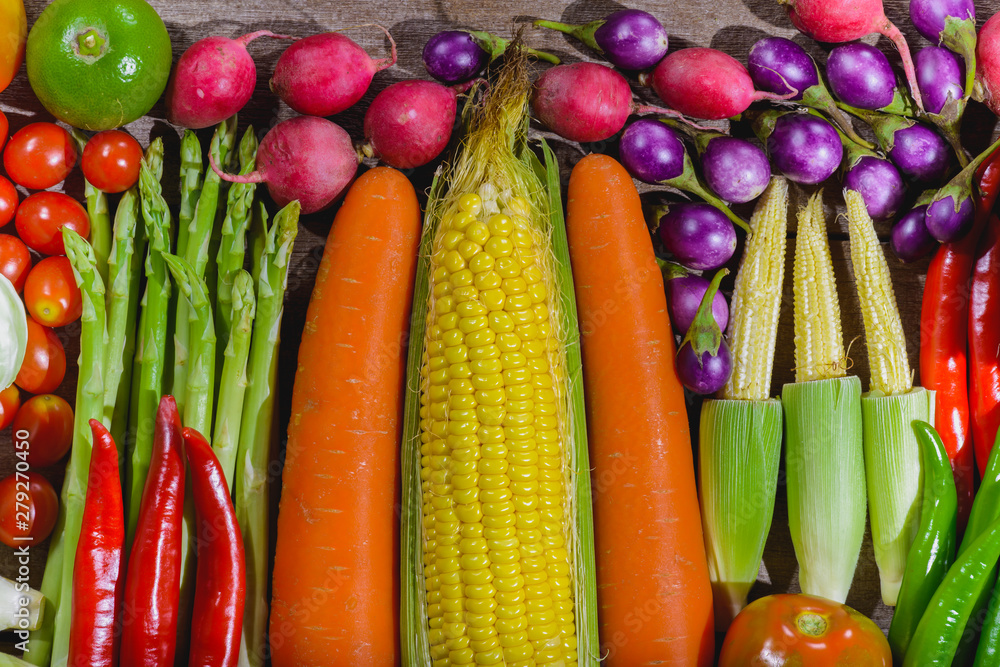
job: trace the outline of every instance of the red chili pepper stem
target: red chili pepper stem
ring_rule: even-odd
[[[197,519],[197,573],[188,667],[235,667],[238,661],[245,601],[245,558],[243,541],[230,494],[221,465],[205,438],[193,429],[185,427],[183,434]]]

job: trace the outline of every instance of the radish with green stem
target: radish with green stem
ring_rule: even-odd
[[[256,84],[256,65],[246,49],[250,42],[261,37],[288,39],[295,38],[262,30],[234,39],[219,36],[202,39],[187,49],[178,62],[166,92],[167,115],[171,122],[186,128],[199,129],[218,124],[236,114],[249,102]]]
[[[397,58],[396,44],[390,33],[383,26],[374,25],[384,32],[390,44],[390,57],[375,60],[353,40],[337,32],[320,33],[296,41],[278,58],[270,83],[270,89],[294,110],[302,114],[317,116],[331,116],[350,108],[365,95],[376,72],[395,65]]]
[[[640,82],[652,86],[656,93],[669,107],[694,118],[709,120],[720,120],[741,114],[756,100],[788,100],[799,91],[779,94],[754,89],[754,83],[746,69],[734,58],[716,49],[699,47],[678,50],[664,58],[651,73],[640,75]]]
[[[778,0],[779,4],[785,5],[791,20],[797,29],[820,42],[839,43],[857,40],[871,33],[879,33],[890,39],[899,51],[910,90],[919,109],[924,109],[917,84],[914,67],[907,42],[897,27],[889,21],[885,14],[882,0]]]
[[[709,191],[696,175],[692,162],[680,138],[675,131],[663,123],[652,119],[641,119],[631,124],[622,135],[619,145],[619,155],[621,162],[633,177],[646,182],[666,185],[695,194],[719,209],[735,224],[745,231],[749,231],[747,223],[734,214],[721,200]]]
[[[631,87],[623,76],[609,67],[595,63],[583,62],[553,67],[542,74],[533,85],[531,104],[536,117],[548,128],[565,139],[580,142],[593,142],[606,140],[622,130],[629,115],[653,113],[682,118],[680,113],[673,110],[638,104],[633,100]]]
[[[604,56],[615,66],[628,70],[643,70],[653,67],[666,55],[668,47],[668,36],[666,30],[657,18],[648,12],[634,9],[624,9],[612,13],[606,17],[583,25],[575,25],[545,20],[535,20],[534,26],[549,28],[571,35]]]
[[[791,40],[780,37],[766,37],[755,43],[749,52],[747,69],[755,86],[759,89],[780,95],[799,91],[788,100],[823,112],[835,122],[854,141],[867,148],[874,148],[871,144],[857,134],[849,116],[839,108],[826,86],[815,62],[803,47]]]
[[[470,80],[480,75],[489,63],[504,53],[510,42],[484,31],[446,30],[433,35],[425,45],[422,54],[423,63],[431,76],[441,82],[454,84]],[[561,61],[553,55],[532,49],[524,49],[528,54],[538,59],[558,65]]]
[[[210,155],[211,168],[224,180],[235,183],[266,183],[271,196],[279,206],[284,206],[294,200],[299,200],[303,214],[320,211],[340,198],[356,173],[359,161],[348,133],[338,125],[325,119],[312,116],[299,116],[278,123],[265,135],[258,148],[255,171],[245,175],[226,174]]]

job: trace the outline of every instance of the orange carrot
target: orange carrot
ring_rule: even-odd
[[[361,176],[348,193],[331,229],[308,310],[294,386],[277,535],[270,628],[271,655],[273,667],[304,667],[334,665],[392,666],[399,663],[398,632],[399,605],[398,514],[400,475],[398,452],[401,437],[406,340],[422,216],[413,187],[401,172],[379,167]]]
[[[692,449],[682,387],[674,367],[675,345],[667,314],[664,288],[636,189],[628,173],[612,158],[596,154],[583,158],[573,169],[569,183],[567,226],[581,327],[584,382],[593,480],[599,625],[604,666],[674,665],[688,667],[712,665],[714,655],[713,604],[696,490]]]

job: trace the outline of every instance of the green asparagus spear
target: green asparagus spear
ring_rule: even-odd
[[[149,164],[144,160],[140,173],[141,209],[149,244],[145,267],[147,282],[143,303],[141,348],[137,352],[137,361],[140,365],[135,438],[130,460],[127,543],[131,544],[135,532],[143,488],[149,468],[156,412],[163,389],[163,375],[165,360],[169,304],[171,285],[163,255],[170,251],[171,226],[170,212],[162,195],[161,186]]]
[[[105,289],[97,268],[97,261],[91,246],[73,230],[63,227],[62,232],[64,243],[82,298],[80,372],[77,385],[73,445],[64,483],[62,511],[65,516],[60,603],[56,611],[51,665],[61,667],[67,664],[71,611],[70,600],[76,551],[81,529],[83,509],[86,497],[92,440],[88,421],[96,415],[103,415],[104,399],[103,367],[106,337]]]
[[[208,248],[215,224],[221,179],[212,171],[208,171],[205,176],[192,219],[188,225],[183,254],[179,249],[177,254],[185,259],[194,269],[197,276],[204,278],[209,255]],[[177,403],[178,409],[183,416],[185,411],[190,355],[189,349],[191,330],[189,307],[186,300],[178,298],[176,302],[173,342],[174,358],[171,381],[168,386]],[[220,164],[226,163],[235,138],[237,117],[233,116],[216,128],[210,147],[213,158]]]
[[[50,542],[42,581],[39,589],[45,599],[45,604],[40,625],[37,630],[31,633],[24,656],[27,662],[36,666],[49,667],[51,659],[54,635],[56,612],[62,600],[62,576],[64,552],[65,513],[60,511]],[[65,499],[66,486],[64,482],[62,492]]]
[[[263,244],[257,289],[257,315],[254,323],[248,372],[249,383],[244,405],[244,417],[240,433],[235,491],[235,507],[244,542],[247,564],[247,590],[240,660],[240,666],[262,667],[265,653],[267,616],[269,473],[268,469],[271,457],[271,435],[275,404],[280,327],[289,261],[294,240],[297,234],[300,205],[294,200],[276,215]]]
[[[230,320],[232,324],[231,335],[225,349],[221,375],[212,446],[219,460],[226,478],[228,488],[233,489],[236,461],[247,383],[247,366],[256,307],[253,281],[249,273],[240,269],[233,280]]]
[[[227,347],[231,326],[233,281],[238,272],[242,270],[245,256],[246,242],[245,237],[252,206],[256,184],[237,184],[231,185],[227,199],[226,214],[221,227],[221,238],[217,261],[216,324],[219,357]],[[240,143],[239,154],[242,174],[251,173],[255,168],[258,143],[252,126],[247,129]]]
[[[195,132],[191,130],[185,130],[181,145],[180,190],[180,205],[177,224],[177,238],[176,251],[179,256],[184,256],[186,252],[190,225],[193,218],[196,205],[201,193],[204,168],[201,144]]]
[[[98,271],[104,284],[108,286],[108,261],[112,244],[112,230],[107,197],[105,193],[94,186],[84,177],[85,197],[86,201],[90,228],[89,241],[93,249],[97,262]],[[72,127],[71,132],[81,156],[89,138],[78,129]]]

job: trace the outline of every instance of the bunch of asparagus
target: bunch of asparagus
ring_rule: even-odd
[[[71,232],[65,232],[68,254],[84,299],[73,446],[62,492],[60,517],[53,535],[41,589],[49,605],[42,626],[32,634],[26,659],[30,664],[66,667],[71,615],[70,593],[92,445],[88,419],[99,417],[119,445],[129,544],[133,538],[152,449],[155,413],[162,394],[175,396],[184,424],[210,438],[233,494],[247,555],[247,597],[240,665],[263,665],[265,643],[269,467],[280,327],[289,261],[298,225],[299,207],[296,201],[283,208],[269,225],[265,205],[255,201],[255,184],[233,184],[226,192],[217,174],[206,168],[197,134],[187,130],[181,142],[180,201],[176,224],[162,192],[163,142],[153,139],[142,162],[139,183],[120,197],[112,223],[107,195],[86,183],[86,198],[91,227],[90,244]],[[186,663],[195,574],[194,513],[191,502],[186,503],[177,664]],[[243,174],[255,169],[257,140],[252,127],[248,128],[235,152],[236,116],[218,125],[209,147],[216,164],[238,163]]]

